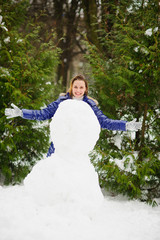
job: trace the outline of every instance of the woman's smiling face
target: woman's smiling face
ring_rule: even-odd
[[[85,94],[86,90],[85,82],[81,80],[75,80],[73,84],[72,93],[74,97],[79,98],[80,98]]]

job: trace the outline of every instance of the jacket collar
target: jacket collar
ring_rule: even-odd
[[[67,92],[66,97],[69,99],[71,99],[71,95],[70,97],[69,92]]]
[[[88,100],[88,98],[86,94],[84,94],[83,101],[87,102]]]

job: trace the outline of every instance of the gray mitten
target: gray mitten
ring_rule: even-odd
[[[7,119],[15,117],[20,116],[22,117],[23,115],[22,110],[20,110],[17,106],[12,103],[11,106],[14,108],[6,108],[5,110],[5,114],[7,117]]]
[[[142,123],[140,122],[136,122],[136,119],[133,119],[135,120],[126,123],[126,130],[135,131],[137,131],[141,129],[142,127]]]

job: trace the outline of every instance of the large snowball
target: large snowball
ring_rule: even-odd
[[[103,200],[102,193],[99,186],[98,176],[94,168],[89,159],[88,154],[93,148],[99,136],[100,128],[98,121],[93,111],[88,104],[82,101],[72,100],[66,100],[65,102],[61,103],[50,125],[51,132],[51,136],[55,146],[55,153],[48,158],[40,161],[35,165],[31,172],[27,177],[24,182],[26,189],[35,199],[35,200],[41,204],[54,206],[57,209],[63,209],[64,212],[72,209],[71,212],[74,212],[78,210],[89,214],[99,206]]]
[[[51,137],[56,149],[56,153],[65,154],[63,155],[70,154],[78,156],[82,155],[87,154],[93,149],[99,137],[100,130],[100,126],[98,120],[90,106],[86,103],[82,101],[74,100],[66,100],[60,104],[58,109],[56,112],[50,125]]]

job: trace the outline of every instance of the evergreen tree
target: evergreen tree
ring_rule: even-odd
[[[104,131],[97,147],[97,151],[102,155],[101,161],[97,165],[100,176],[100,181],[102,185],[114,191],[129,195],[131,197],[139,198],[143,200],[152,201],[155,197],[160,196],[160,163],[158,158],[160,142],[159,135],[159,126],[160,128],[159,116],[160,70],[159,72],[160,54],[159,13],[159,6],[158,1],[144,1],[136,2],[134,0],[130,6],[119,5],[117,8],[117,16],[111,31],[109,33],[103,28],[101,42],[103,46],[110,54],[107,54],[98,49],[93,45],[87,43],[89,52],[88,59],[91,65],[94,79],[95,89],[100,89],[95,91],[95,95],[98,99],[103,111],[108,117],[119,118],[130,121],[135,118],[143,123],[141,132],[136,133],[135,137],[128,133],[121,133],[122,141],[120,150],[116,145],[114,141],[114,133],[108,131]],[[110,161],[118,158],[120,161]],[[93,155],[93,160],[97,157]],[[122,160],[125,155],[125,161]],[[123,165],[122,170],[120,165]]]
[[[26,11],[28,7],[28,1],[12,1],[10,0],[5,2],[1,0],[0,5],[1,12],[0,13],[0,92],[1,96],[0,109],[0,133],[1,137],[0,146],[0,173],[1,181],[5,184],[16,183],[20,182],[28,173],[37,160],[41,158],[44,153],[46,154],[49,144],[49,131],[48,124],[37,124],[33,121],[25,120],[21,118],[6,119],[4,113],[4,109],[11,106],[11,103],[13,103],[21,108],[32,109],[38,109],[54,100],[60,90],[54,84],[54,73],[57,67],[59,50],[55,47],[53,35],[48,42],[47,32],[43,33],[41,24],[36,25],[36,18],[34,22],[30,19],[26,17]]]

